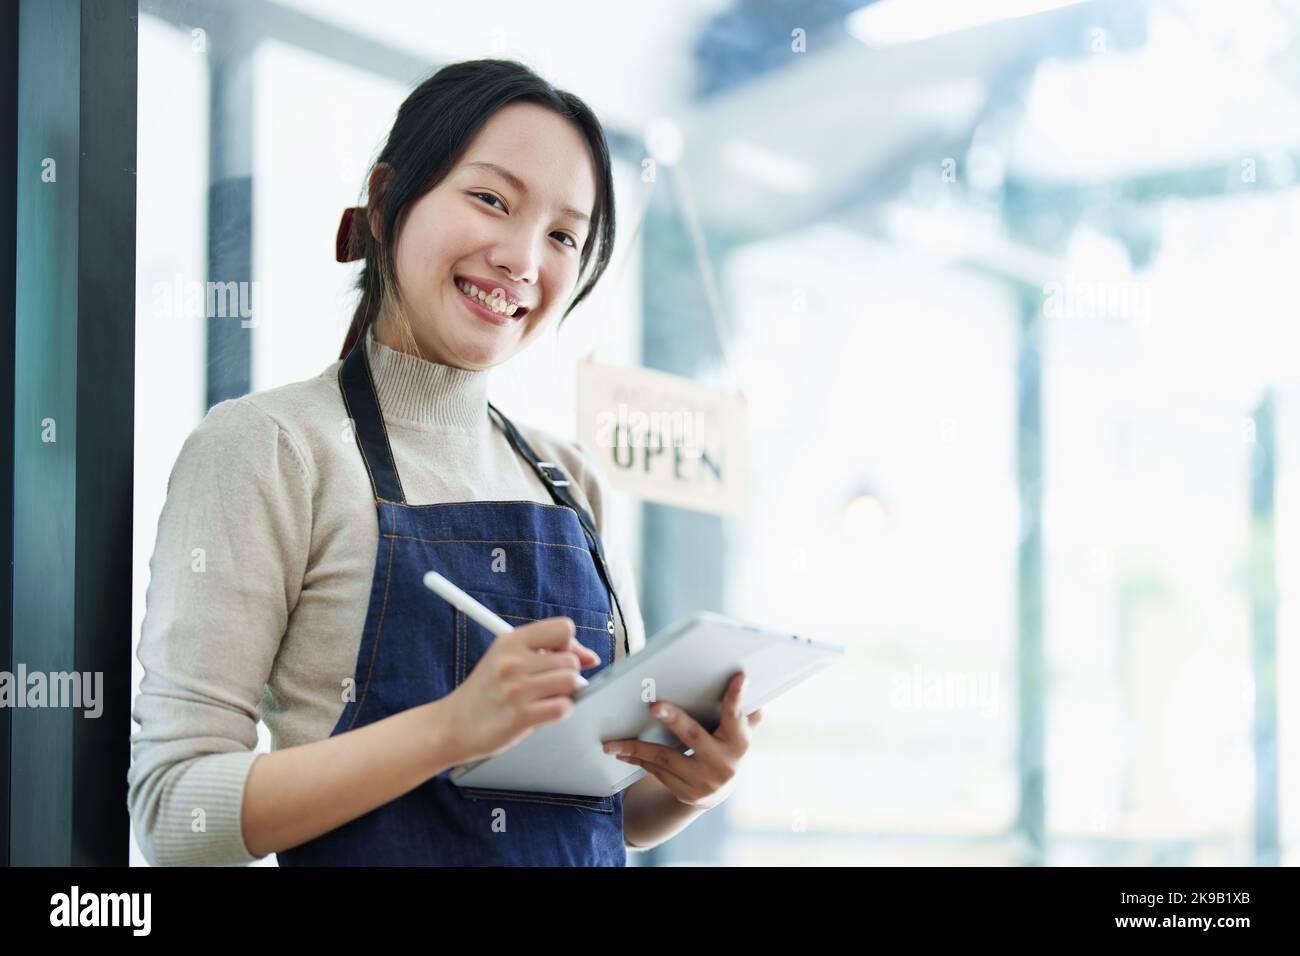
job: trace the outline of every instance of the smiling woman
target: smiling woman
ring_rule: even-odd
[[[369,175],[369,201],[350,222],[349,246],[367,261],[359,282],[362,295],[340,357],[374,324],[377,339],[412,354],[467,369],[482,369],[501,363],[526,346],[556,316],[560,322],[588,295],[608,265],[615,232],[612,174],[607,144],[598,120],[575,95],[556,90],[522,65],[511,61],[481,60],[447,66],[421,85],[402,105],[389,137]],[[501,321],[505,305],[518,306],[508,321]]]
[[[343,354],[317,376],[218,403],[189,436],[172,471],[155,547],[138,652],[144,672],[136,702],[129,803],[141,849],[152,864],[245,863],[274,852],[280,865],[625,865],[627,848],[652,846],[700,812],[645,775],[623,795],[462,791],[448,778],[453,767],[502,752],[545,724],[566,718],[581,681],[645,645],[627,549],[610,523],[610,489],[587,453],[575,443],[510,420],[487,399],[487,375],[580,303],[606,268],[614,234],[610,162],[603,132],[588,108],[515,62],[484,60],[447,66],[408,95],[369,177],[369,200],[341,224],[339,259],[365,259],[358,302]],[[421,583],[434,570],[517,624],[511,632],[479,644],[453,608]],[[259,717],[271,731],[272,752],[255,752]]]

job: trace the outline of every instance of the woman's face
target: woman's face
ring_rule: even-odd
[[[537,104],[517,101],[494,113],[446,178],[410,206],[396,241],[396,271],[415,338],[427,358],[442,364],[476,370],[498,365],[521,350],[561,313],[578,279],[580,253],[589,232],[596,191],[595,166],[583,135],[567,120]],[[459,287],[466,279],[491,297],[497,291],[528,309],[522,315],[504,316],[483,303],[476,308]],[[395,348],[393,329],[376,330],[384,343]]]

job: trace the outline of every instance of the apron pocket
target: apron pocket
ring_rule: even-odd
[[[467,593],[514,627],[553,617],[566,616],[574,620],[576,640],[599,655],[601,663],[581,671],[582,676],[589,678],[613,662],[615,650],[612,615],[609,611],[533,601],[494,593],[465,589]],[[487,651],[495,636],[460,610],[455,610],[453,632],[455,636],[453,689],[463,683]],[[610,813],[614,811],[614,796],[588,796],[571,794],[456,787],[464,798],[476,800],[501,800],[564,805]]]
[[[466,799],[477,800],[496,800],[516,802],[526,802],[573,806],[578,808],[607,813],[613,813],[613,797],[591,797],[579,795],[557,794],[527,791],[494,790],[486,789],[457,787],[458,792]]]
[[[516,628],[535,621],[553,617],[565,616],[574,620],[576,640],[599,655],[601,663],[581,671],[582,676],[589,677],[613,662],[614,651],[613,616],[608,610],[582,608],[534,601],[487,592],[465,589],[467,593]],[[461,685],[486,652],[495,637],[485,628],[459,610],[455,610],[454,631],[456,640],[454,663],[453,688]]]

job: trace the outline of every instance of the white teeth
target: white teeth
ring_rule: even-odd
[[[514,316],[518,310],[518,306],[508,303],[502,296],[491,296],[469,283],[461,281],[457,283],[459,289],[468,296],[475,298],[493,311],[506,316]]]

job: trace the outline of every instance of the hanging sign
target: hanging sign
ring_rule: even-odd
[[[750,439],[747,405],[741,393],[721,391],[679,376],[655,370],[608,365],[588,359],[577,363],[578,440],[593,456],[613,486],[648,501],[711,513],[745,515],[749,502]]]

